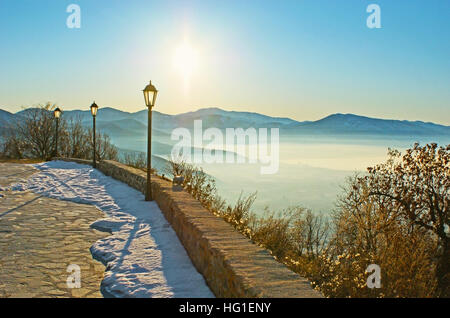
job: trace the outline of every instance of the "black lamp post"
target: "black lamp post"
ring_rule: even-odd
[[[55,147],[54,154],[55,152],[55,157],[58,157],[58,139],[59,123],[59,119],[62,113],[62,111],[58,108],[57,107],[54,111],[54,116],[56,120],[56,125],[55,142]]]
[[[98,107],[96,103],[94,102],[90,107],[91,113],[93,117],[93,167],[96,168],[96,117],[98,109]]]
[[[151,141],[152,119],[152,109],[155,104],[157,93],[158,92],[155,87],[150,82],[143,90],[145,102],[148,109],[148,140],[147,163],[147,184],[145,196],[145,201],[153,201],[152,195],[151,184]]]

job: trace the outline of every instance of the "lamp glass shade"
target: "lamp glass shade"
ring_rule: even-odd
[[[152,84],[150,80],[150,83],[144,88],[143,92],[146,106],[150,108],[154,107],[156,99],[157,93],[158,92],[156,88]]]
[[[96,116],[98,111],[98,107],[96,103],[94,102],[90,107],[92,116],[96,117],[94,116]]]
[[[58,108],[57,107],[54,111],[54,117],[58,119],[59,118],[60,118],[62,111]]]

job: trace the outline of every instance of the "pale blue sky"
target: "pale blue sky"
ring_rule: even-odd
[[[160,1],[52,0],[0,0],[0,108],[15,112],[23,106],[48,101],[56,102],[64,109],[87,109],[94,99],[101,106],[109,106],[128,111],[136,111],[144,108],[141,90],[150,78],[160,91],[156,107],[159,111],[172,114],[208,107],[259,112],[275,116],[285,116],[300,120],[315,120],[332,113],[353,113],[375,117],[430,121],[450,125],[450,0],[394,0],[376,1],[354,0],[296,0],[290,1],[238,0]],[[192,73],[189,77],[174,66],[174,56],[185,41],[195,57],[186,60]],[[366,25],[366,6],[375,2],[381,6],[381,29],[369,29]],[[66,7],[73,2],[81,7],[81,29],[68,29]]]

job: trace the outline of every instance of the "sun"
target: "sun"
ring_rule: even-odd
[[[198,64],[198,54],[196,50],[185,40],[175,51],[173,58],[173,65],[175,69],[182,77],[186,82],[190,79]]]

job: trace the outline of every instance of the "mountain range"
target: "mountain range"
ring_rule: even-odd
[[[266,127],[271,128],[276,127],[280,128],[280,133],[289,135],[304,134],[312,135],[316,134],[335,135],[362,135],[445,136],[450,136],[450,126],[441,125],[429,122],[398,120],[390,120],[373,118],[351,114],[333,114],[316,121],[298,121],[288,118],[273,117],[257,113],[248,112],[228,111],[217,108],[204,108],[196,111],[173,115],[166,114],[153,110],[153,133],[157,136],[170,136],[171,130],[178,127],[192,128],[194,120],[202,120],[203,128],[214,127],[221,129],[232,128]],[[97,120],[97,125],[100,130],[108,134],[113,138],[117,137],[138,136],[145,135],[147,131],[147,110],[142,110],[134,113],[126,112],[108,107],[98,109]],[[70,110],[62,112],[65,119],[79,119],[87,127],[92,126],[92,117],[89,110]],[[0,108],[0,128],[21,118],[27,110],[23,110],[13,114]]]

